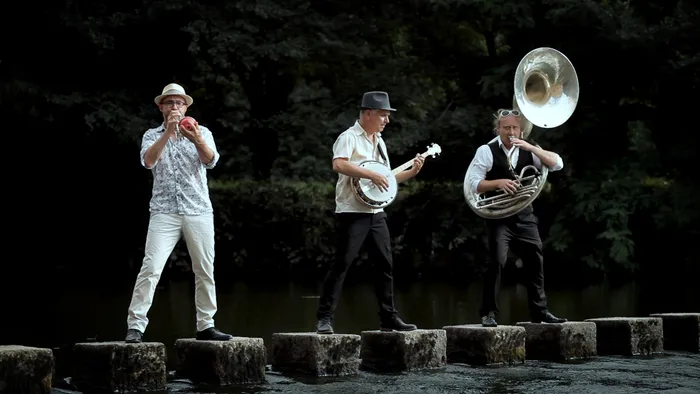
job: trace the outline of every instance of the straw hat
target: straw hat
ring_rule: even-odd
[[[163,97],[171,95],[176,95],[184,97],[188,106],[192,105],[193,99],[191,96],[187,95],[184,89],[181,85],[175,83],[171,83],[164,87],[161,94],[154,99],[156,104],[160,104]]]

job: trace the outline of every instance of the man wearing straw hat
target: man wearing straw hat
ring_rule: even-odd
[[[230,340],[232,336],[215,329],[213,317],[217,310],[214,274],[214,237],[213,210],[208,190],[206,170],[214,168],[219,159],[219,155],[211,131],[195,121],[191,129],[177,125],[194,101],[180,85],[173,83],[166,86],[154,100],[163,116],[163,122],[160,126],[147,130],[143,136],[140,157],[141,164],[153,173],[153,186],[149,209],[150,217],[143,262],[136,280],[130,305],[128,309],[126,342],[133,343],[141,342],[148,323],[147,313],[152,305],[155,289],[168,258],[183,235],[192,261],[192,268],[195,276],[196,338],[200,340]]]

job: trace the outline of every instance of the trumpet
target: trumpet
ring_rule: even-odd
[[[179,124],[182,118],[182,114],[178,110],[173,111],[176,113],[177,117],[176,124],[175,122],[176,134],[176,139],[179,140],[183,137],[182,136],[179,126]]]

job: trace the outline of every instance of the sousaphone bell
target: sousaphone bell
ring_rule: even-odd
[[[515,71],[514,84],[513,108],[521,111],[523,122],[521,129],[523,133],[523,139],[527,139],[534,125],[546,129],[558,127],[567,121],[575,110],[579,97],[579,87],[578,78],[573,65],[565,55],[553,48],[541,47],[531,51],[522,58]],[[518,187],[516,192],[512,194],[500,190],[488,197],[471,190],[470,171],[466,172],[463,188],[466,202],[474,212],[481,217],[491,219],[499,219],[517,214],[529,205],[538,197],[546,182],[548,171],[546,165],[539,169],[531,165],[525,167],[515,176]],[[509,157],[517,148],[513,147],[509,153]],[[497,136],[488,143],[495,141],[501,137]],[[529,170],[533,175],[525,175]]]

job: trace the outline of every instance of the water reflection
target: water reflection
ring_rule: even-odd
[[[220,281],[218,285],[219,310],[215,318],[218,328],[235,335],[262,337],[268,344],[274,332],[312,331],[315,326],[318,286],[293,283],[280,284],[235,282],[226,284]],[[31,345],[56,346],[93,338],[99,341],[122,340],[125,333],[126,311],[130,300],[131,284],[126,283],[115,287],[75,286],[63,287],[48,300],[44,301],[43,310],[52,311],[38,319],[38,323],[53,328],[44,339],[51,343],[36,343],[36,337],[14,338],[13,342]],[[597,285],[577,290],[548,290],[550,309],[556,314],[575,320],[593,317],[620,316],[641,316],[660,311],[696,311],[700,308],[697,288],[661,289],[654,285],[645,293],[640,285],[632,283],[616,287]],[[413,284],[396,286],[396,303],[402,318],[423,328],[438,328],[447,325],[474,323],[479,322],[478,311],[481,294],[481,283],[464,284],[418,282]],[[150,323],[145,336],[145,340],[163,342],[168,346],[178,338],[194,336],[195,326],[194,287],[191,279],[165,281],[159,286],[149,315]],[[345,286],[339,303],[334,326],[337,332],[359,333],[361,330],[378,329],[377,303],[370,283],[349,283]],[[501,312],[498,320],[502,324],[510,324],[528,319],[526,290],[521,284],[503,287],[500,300]],[[645,294],[654,291],[654,297]],[[657,294],[666,294],[660,299]]]

